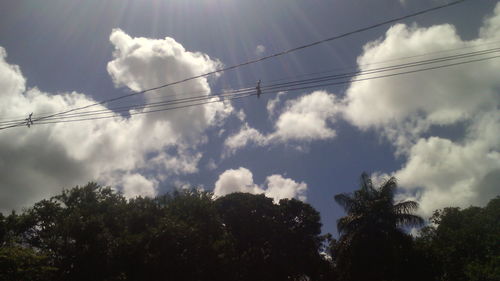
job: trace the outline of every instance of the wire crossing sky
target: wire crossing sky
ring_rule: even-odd
[[[83,109],[116,101],[122,99],[171,86],[199,78],[201,78],[233,69],[252,64],[294,52],[328,42],[346,37],[354,34],[359,33],[382,26],[407,19],[445,8],[459,4],[468,0],[458,0],[442,5],[426,9],[399,17],[391,19],[375,24],[338,35],[304,45],[282,51],[277,53],[227,67],[176,81],[137,92],[106,100],[81,107],[67,110],[62,112],[52,114],[47,116],[42,116],[29,121],[31,122],[36,122],[60,115]],[[24,123],[20,123],[18,124],[0,128],[0,130],[15,127]]]
[[[500,52],[500,48],[493,48],[479,51],[425,60],[373,69],[319,77],[275,84],[262,87],[262,94],[272,94],[277,92],[302,90],[321,87],[364,81],[374,79],[378,79],[419,72],[432,70],[476,62],[499,58],[500,56],[492,56],[429,67],[379,76],[374,76],[363,78],[359,76],[375,74],[408,68],[468,58],[483,55],[494,54]],[[148,103],[136,105],[112,108],[104,110],[98,110],[60,115],[44,119],[45,121],[35,123],[38,124],[50,124],[96,120],[121,117],[120,113],[127,113],[131,115],[146,114],[184,108],[218,102],[224,102],[258,95],[255,88],[242,88],[240,89],[211,95],[197,96],[185,98],[168,100],[161,102]],[[0,121],[0,124],[8,125],[5,127],[1,127],[0,130],[16,127],[27,126],[26,120],[20,119],[8,121]],[[147,109],[178,104],[185,104],[176,106],[152,110],[135,112],[129,112],[130,110]],[[326,82],[339,79],[350,79],[338,82],[309,85],[309,84]],[[85,116],[92,116],[111,113],[111,115],[74,119],[70,118]],[[34,120],[29,125],[34,125]],[[353,80],[352,78],[357,76],[358,78]]]
[[[485,46],[489,46],[500,43],[500,41],[494,41],[492,42],[488,42],[481,44],[446,50],[437,51],[432,53],[420,54],[408,57],[402,57],[394,58],[389,60],[376,62],[369,65],[363,65],[363,67],[374,65],[386,64],[386,63],[405,60],[437,54],[447,53],[455,51],[468,49]],[[318,72],[293,76],[265,81],[268,83],[283,81],[288,79],[314,76],[320,74],[339,72],[341,70],[356,70],[357,66],[353,67],[339,68]],[[228,89],[221,91],[224,94],[212,94],[212,96],[217,96],[242,92],[246,92],[254,90],[255,83],[247,83],[244,85],[240,85],[239,90],[234,90]],[[199,94],[203,92],[192,92],[190,93],[185,93],[182,95],[189,95],[189,97],[180,99],[170,100],[163,100],[169,103],[169,102],[189,100],[192,98],[209,98],[205,95],[197,96],[190,96],[193,94]],[[26,116],[17,116],[17,119],[14,119],[5,117],[0,119],[1,120],[7,120],[11,119],[13,120],[0,122],[0,124],[10,123],[14,123],[18,121],[24,121]],[[112,110],[125,108],[134,109],[139,109],[136,107],[141,105],[135,105],[130,107],[109,108]],[[107,108],[106,110],[101,110],[87,111],[84,113],[105,112],[110,112]],[[484,51],[488,52],[491,51],[495,52],[497,49],[490,49],[477,52],[468,53],[474,55]],[[274,84],[271,86],[283,85],[297,82],[285,82],[278,84]],[[457,54],[444,58],[446,59],[464,55],[465,54]],[[40,112],[41,115],[53,114],[57,112]],[[171,97],[176,95],[170,95],[166,94],[159,98],[163,99],[166,97]],[[358,72],[351,72],[346,74],[340,74],[341,76],[360,73]],[[69,114],[63,114],[66,116],[73,116],[82,114],[81,113]],[[154,105],[163,103],[162,101],[157,103],[149,103]],[[333,76],[340,76],[337,73]],[[307,80],[298,80],[302,82]],[[379,69],[371,69],[375,71]],[[312,80],[318,79],[316,78]],[[247,88],[240,88],[245,87]]]

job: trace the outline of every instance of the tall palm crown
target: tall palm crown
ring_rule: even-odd
[[[335,201],[344,208],[347,213],[345,217],[340,218],[337,222],[337,228],[341,235],[351,236],[361,233],[366,233],[381,232],[390,235],[391,232],[400,232],[402,227],[423,225],[424,220],[420,217],[413,214],[418,207],[418,203],[413,201],[407,201],[395,203],[394,197],[397,186],[396,178],[392,177],[387,180],[379,187],[375,188],[372,181],[366,173],[363,173],[361,177],[361,188],[351,194],[339,194],[334,197]]]
[[[396,179],[392,177],[384,182],[380,187],[374,187],[372,181],[367,174],[363,173],[361,177],[361,188],[350,194],[339,194],[334,197],[336,202],[344,208],[347,215],[338,220],[337,227],[341,235],[339,239],[332,247],[332,256],[335,262],[336,270],[340,280],[347,281],[400,281],[421,280],[413,278],[418,275],[418,269],[415,265],[413,258],[413,241],[409,235],[404,232],[403,227],[419,225],[423,223],[423,219],[413,214],[418,207],[417,203],[413,201],[395,202],[394,198],[397,186]]]

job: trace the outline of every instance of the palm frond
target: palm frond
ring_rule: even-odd
[[[411,214],[398,214],[396,217],[396,222],[399,227],[413,227],[422,226],[424,223],[424,219],[419,216]]]
[[[419,205],[417,202],[413,201],[406,201],[395,204],[393,207],[394,212],[397,214],[410,214],[417,210],[419,206]]]
[[[395,177],[391,177],[382,184],[379,189],[380,196],[383,198],[387,198],[392,200],[392,199],[394,196],[395,191],[397,187],[397,181]]]
[[[373,190],[373,183],[371,179],[367,173],[365,172],[363,172],[361,176],[360,182],[361,188],[361,190]]]
[[[343,207],[347,214],[345,217],[340,218],[337,222],[337,228],[340,234],[345,235],[351,235],[354,233],[366,233],[398,231],[404,231],[399,227],[416,226],[420,226],[424,224],[424,220],[420,217],[413,214],[418,208],[418,203],[413,201],[409,201],[394,203],[394,198],[397,187],[397,183],[396,178],[392,177],[386,180],[380,187],[374,188],[373,183],[368,174],[364,173],[361,176],[361,188],[351,193],[344,193],[336,195],[334,198],[337,203]]]
[[[346,193],[342,193],[334,196],[334,200],[341,206],[342,206],[347,213],[349,213],[353,211],[358,203],[352,196],[351,194]]]
[[[362,217],[358,215],[348,215],[337,220],[337,229],[340,234],[344,234],[351,233],[355,232],[359,227],[361,224]]]

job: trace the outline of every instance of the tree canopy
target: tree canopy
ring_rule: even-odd
[[[396,179],[392,177],[387,180],[379,187],[374,187],[372,181],[367,174],[362,174],[360,188],[351,194],[339,194],[334,197],[335,201],[344,208],[347,214],[338,220],[337,227],[341,236],[332,246],[332,254],[334,258],[339,276],[342,280],[367,281],[409,280],[408,272],[417,272],[418,269],[413,267],[412,252],[412,238],[404,231],[403,227],[419,226],[423,223],[423,219],[413,214],[419,205],[415,201],[394,202],[394,196],[397,188]]]
[[[235,193],[215,198],[212,193],[195,190],[176,191],[152,198],[139,197],[127,199],[112,189],[93,183],[65,190],[61,194],[39,202],[19,213],[0,214],[0,280],[18,281],[75,280],[152,280],[201,281],[207,280],[268,281],[297,281],[301,280],[322,281],[382,281],[417,280],[492,281],[500,280],[500,197],[493,199],[486,207],[448,208],[437,210],[416,238],[408,234],[409,228],[422,225],[425,221],[415,214],[418,204],[412,201],[396,202],[397,182],[393,177],[376,187],[368,175],[362,174],[360,188],[351,193],[339,194],[333,199],[346,210],[346,215],[337,221],[340,236],[336,240],[329,234],[322,235],[320,214],[310,204],[294,199],[284,199],[277,203],[263,195]]]
[[[428,259],[432,261],[435,280],[478,281],[487,281],[500,280],[500,197],[495,197],[484,207],[470,207],[465,209],[455,208],[445,208],[441,210],[436,210],[431,218],[432,225],[423,228],[416,242],[421,252],[425,253]]]
[[[81,187],[75,187],[49,199],[40,201],[22,213],[0,216],[0,235],[2,246],[0,252],[1,280],[8,280],[300,280],[308,277],[318,281],[321,276],[320,269],[325,263],[319,251],[323,240],[319,213],[308,204],[295,200],[282,200],[279,205],[262,195],[234,194],[214,200],[211,193],[192,190],[175,192],[152,198],[137,198],[128,200],[110,188],[91,183]]]

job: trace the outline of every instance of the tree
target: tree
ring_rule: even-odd
[[[234,239],[235,247],[238,257],[235,264],[235,280],[260,280],[264,281],[299,280],[308,277],[318,281],[321,275],[320,271],[323,260],[319,252],[322,240],[320,235],[321,226],[319,213],[309,205],[295,199],[287,200],[281,200],[278,204],[274,204],[272,199],[261,195],[255,195],[243,193],[233,193],[216,200],[217,209],[225,226]]]
[[[422,229],[416,242],[419,249],[427,254],[427,258],[432,260],[436,274],[436,280],[477,281],[487,281],[500,280],[500,239],[500,197],[493,199],[484,207],[470,207],[465,209],[455,208],[446,208],[435,211],[430,220],[433,224]]]
[[[47,253],[52,265],[58,269],[57,276],[54,280],[101,280],[110,279],[115,274],[114,270],[116,266],[114,253],[119,246],[116,239],[124,232],[124,222],[122,214],[126,206],[126,201],[121,195],[117,194],[109,187],[102,187],[94,183],[90,183],[82,187],[75,187],[49,199],[40,201],[20,216],[19,229],[19,236],[22,244],[29,245],[37,251]]]
[[[48,257],[44,254],[36,251],[31,248],[17,245],[3,245],[0,249],[0,280],[10,280],[15,281],[20,280],[43,281],[48,281],[52,280],[57,269],[49,265]]]
[[[45,281],[53,280],[57,268],[52,266],[46,253],[42,251],[37,251],[30,247],[22,244],[19,238],[20,216],[13,212],[5,218],[0,212],[0,280],[22,280]]]
[[[187,280],[235,280],[231,275],[233,262],[231,258],[235,256],[233,249],[233,239],[224,227],[216,209],[210,193],[193,190],[188,190],[160,196],[154,199],[158,220],[150,229],[151,230],[146,238],[145,249],[145,271],[137,275],[135,280],[163,280],[167,274],[169,280]],[[132,266],[130,274],[138,274]]]
[[[0,215],[0,280],[138,280],[144,281],[155,280],[201,281],[210,280],[274,280],[325,280],[329,266],[319,253],[323,240],[319,213],[309,205],[297,200],[282,200],[277,204],[262,195],[234,194],[214,200],[212,193],[193,190],[178,191],[153,198],[141,198],[127,199],[110,188],[91,183],[84,186],[65,190],[62,194],[40,201],[20,214]]]
[[[210,193],[189,190],[160,196],[153,198],[138,198],[127,200],[120,194],[108,187],[102,187],[92,182],[82,187],[76,187],[65,191],[61,194],[39,202],[19,215],[14,214],[8,217],[0,216],[0,237],[3,244],[0,250],[0,266],[5,267],[6,280],[41,280],[38,276],[52,276],[43,280],[160,280],[167,278],[174,280],[234,280],[227,272],[231,272],[233,265],[231,259],[238,256],[234,253],[233,240],[224,227],[217,212]],[[3,241],[15,241],[10,247]]]
[[[341,237],[333,246],[332,252],[338,273],[341,280],[354,280],[359,281],[368,280],[372,281],[383,280],[387,281],[394,280],[408,280],[412,277],[407,274],[415,271],[412,259],[413,254],[411,237],[404,232],[404,227],[417,226],[423,224],[423,219],[412,213],[419,207],[415,201],[394,202],[394,197],[397,187],[396,179],[392,177],[387,180],[378,188],[374,187],[372,181],[364,172],[361,177],[361,187],[352,194],[339,194],[334,197],[335,201],[345,209],[347,215],[338,220],[337,227]]]

